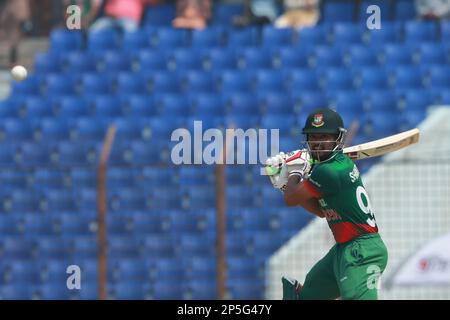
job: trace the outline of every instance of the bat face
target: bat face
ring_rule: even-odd
[[[415,128],[415,129],[410,130],[394,135],[377,140],[350,147],[344,148],[343,151],[350,159],[355,160],[359,160],[368,158],[372,157],[381,156],[386,154],[403,148],[413,144],[417,143],[419,139],[419,129]],[[265,175],[270,175],[277,174],[280,170],[267,170],[266,168]]]

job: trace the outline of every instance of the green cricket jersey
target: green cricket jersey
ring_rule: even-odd
[[[362,182],[359,171],[351,159],[341,151],[326,161],[313,165],[309,176],[304,183],[305,187],[317,198],[325,217],[337,243],[344,243],[349,241],[362,234],[377,233],[378,229],[372,209],[369,197]]]

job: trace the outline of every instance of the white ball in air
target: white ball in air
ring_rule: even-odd
[[[26,68],[20,65],[16,65],[18,66],[14,66],[11,71],[12,76],[16,81],[20,81],[24,80],[27,76],[27,72]]]

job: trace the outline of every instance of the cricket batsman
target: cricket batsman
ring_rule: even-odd
[[[282,278],[284,300],[362,299],[372,300],[377,299],[378,281],[386,266],[388,258],[386,246],[380,236],[369,198],[356,165],[350,158],[343,153],[344,140],[346,133],[342,119],[338,113],[328,108],[314,110],[308,117],[302,132],[305,136],[306,149],[296,151],[286,155],[281,153],[267,160],[267,166],[281,168],[280,173],[271,177],[272,184],[284,193],[284,199],[287,206],[301,206],[313,214],[326,219],[336,243],[322,259],[316,263],[308,273],[302,286],[297,280],[286,277]]]

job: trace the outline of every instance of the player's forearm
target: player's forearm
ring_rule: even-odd
[[[287,206],[297,206],[299,205],[315,215],[322,218],[324,217],[317,199],[308,196],[308,191],[304,187],[299,176],[291,176],[289,179],[284,192],[284,199]]]

